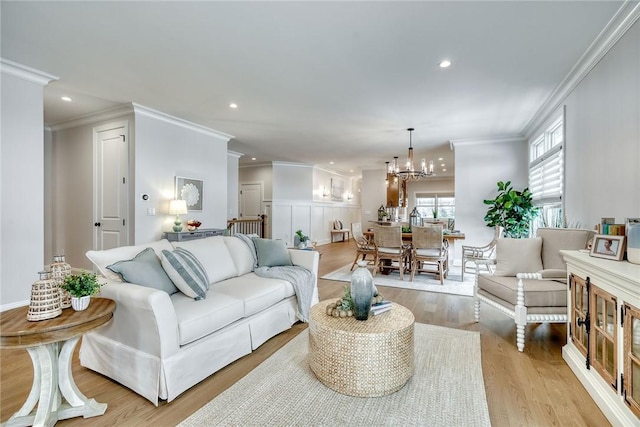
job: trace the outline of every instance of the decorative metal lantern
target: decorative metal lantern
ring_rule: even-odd
[[[422,218],[416,207],[414,207],[410,214],[410,226],[411,228],[415,226],[422,226],[423,224]]]

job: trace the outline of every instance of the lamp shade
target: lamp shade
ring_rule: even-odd
[[[169,210],[169,214],[174,215],[188,214],[187,208],[186,201],[184,200],[171,200],[170,203]]]

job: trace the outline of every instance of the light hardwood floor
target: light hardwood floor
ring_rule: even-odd
[[[414,314],[418,322],[481,332],[483,374],[492,426],[608,426],[608,422],[561,357],[561,348],[566,339],[566,328],[562,325],[531,325],[526,328],[525,353],[518,353],[515,344],[515,325],[512,321],[489,307],[482,306],[480,324],[473,321],[472,298],[392,288],[379,287],[385,297],[409,308]],[[303,330],[307,325],[298,323],[291,329],[271,339],[254,352],[233,363],[187,391],[171,403],[161,402],[157,408],[148,401],[115,382],[80,366],[76,355],[73,365],[74,378],[80,390],[86,395],[109,405],[104,416],[88,419],[76,418],[59,422],[58,426],[174,426],[245,375]],[[21,407],[31,387],[32,369],[30,358],[25,350],[2,350],[0,354],[0,420],[4,422]],[[337,242],[319,247],[321,254],[319,276],[333,271],[352,261],[355,253],[353,242]],[[319,280],[320,300],[339,297],[345,282]]]

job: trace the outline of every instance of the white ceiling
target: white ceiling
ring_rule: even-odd
[[[442,176],[453,174],[453,157],[448,140],[519,135],[621,6],[622,1],[547,1],[281,2],[56,2],[1,2],[1,57],[61,77],[45,89],[45,122],[54,124],[131,101],[235,136],[229,147],[245,154],[240,163],[276,160],[310,163],[351,176],[363,170],[382,166],[395,155],[406,158],[409,138],[406,127],[415,127],[413,142],[417,158],[444,158],[448,172],[436,171]],[[441,70],[437,64],[447,57],[454,65]],[[73,103],[60,101],[62,95],[71,96]],[[228,107],[232,101],[240,106],[234,110]]]

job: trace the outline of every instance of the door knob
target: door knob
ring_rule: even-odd
[[[101,223],[100,222],[96,222],[95,224],[94,222],[94,226],[99,227],[101,226]]]

